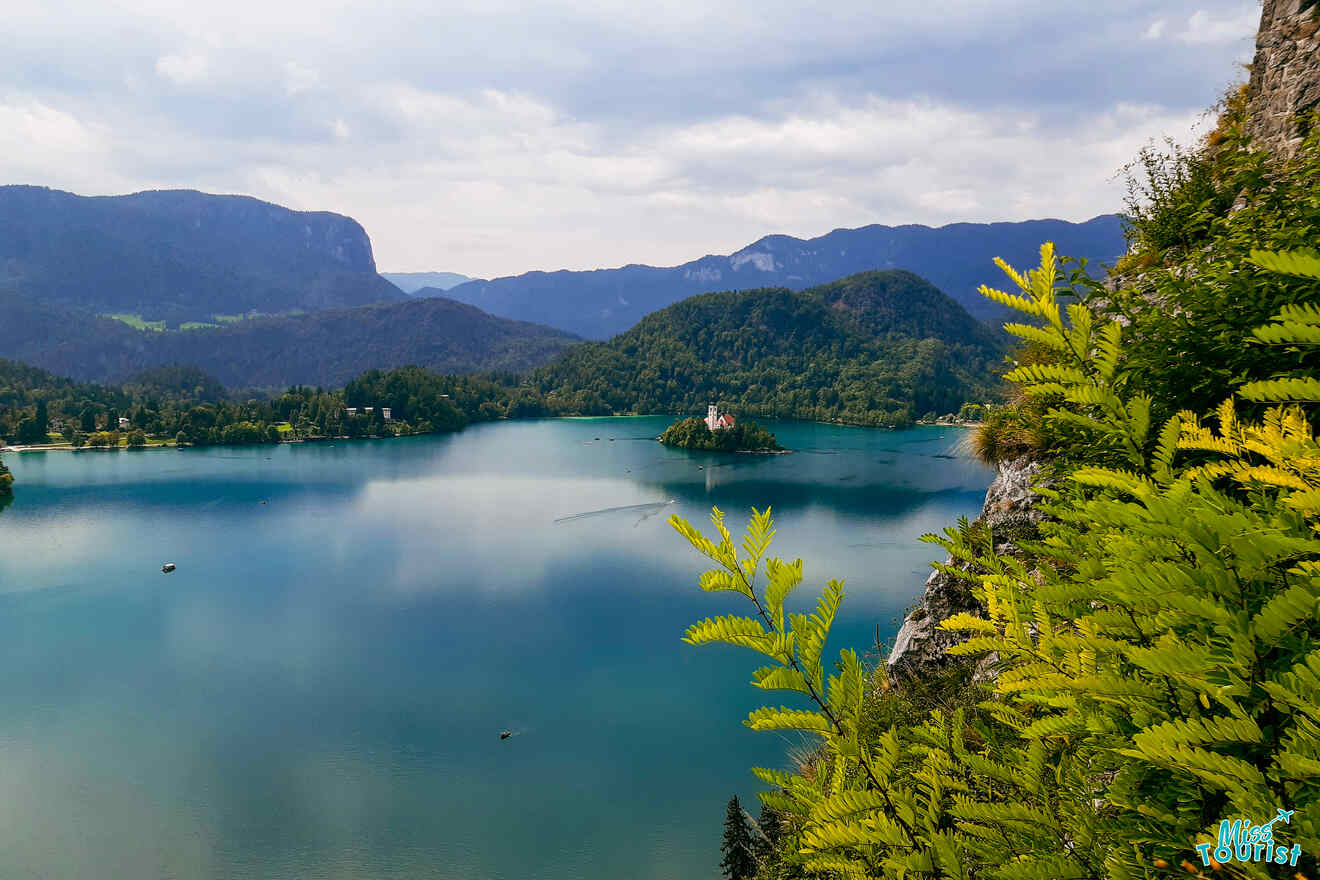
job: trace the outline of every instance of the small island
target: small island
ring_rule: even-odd
[[[663,444],[685,449],[730,452],[776,453],[787,451],[779,445],[774,435],[749,421],[737,421],[729,414],[720,414],[715,406],[710,406],[706,419],[693,417],[680,420],[669,427],[658,439]]]

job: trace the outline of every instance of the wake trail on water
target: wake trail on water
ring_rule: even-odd
[[[667,506],[677,502],[673,499],[665,501],[613,507],[583,512],[557,518],[552,521],[558,523],[577,520],[590,517],[617,513],[636,512],[647,513],[652,515]]]

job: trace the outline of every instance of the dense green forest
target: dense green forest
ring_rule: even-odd
[[[528,385],[543,397],[550,412],[566,409],[587,414],[701,412],[712,401],[743,416],[802,419],[888,427],[909,425],[922,416],[957,412],[964,402],[994,400],[1002,393],[994,374],[1005,350],[998,336],[934,287],[909,271],[868,272],[800,292],[780,288],[699,295],[647,316],[636,327],[607,342],[582,344],[529,375]]]
[[[703,419],[693,417],[678,421],[663,432],[659,439],[662,444],[686,449],[727,452],[778,451],[783,450],[774,435],[750,421],[738,421],[732,426],[712,432]]]
[[[805,578],[804,565],[770,556],[774,525],[768,510],[756,513],[739,543],[716,510],[710,538],[677,516],[670,522],[713,567],[699,583],[743,603],[748,614],[707,618],[687,629],[688,643],[730,642],[764,655],[753,685],[787,693],[798,705],[754,710],[745,723],[756,730],[804,732],[816,741],[788,770],[757,769],[777,840],[739,878],[1019,878],[1316,877],[1320,844],[1320,447],[1313,424],[1320,407],[1320,252],[1320,126],[1314,126],[1293,159],[1255,152],[1244,134],[1244,94],[1229,99],[1215,131],[1195,151],[1145,152],[1133,168],[1131,253],[1106,285],[1063,271],[1050,245],[1030,273],[1005,265],[1008,292],[985,288],[986,297],[1015,311],[1014,405],[991,414],[978,436],[978,451],[991,462],[1029,454],[1054,482],[1041,495],[1039,532],[999,534],[978,519],[926,537],[950,554],[940,572],[969,593],[979,611],[953,615],[938,626],[965,639],[919,675],[866,668],[852,649],[829,658],[823,650],[845,589],[830,580],[809,615],[786,612],[787,599]]]

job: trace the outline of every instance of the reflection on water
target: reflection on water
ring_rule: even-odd
[[[556,518],[554,522],[559,523],[597,516],[622,513],[626,514],[639,513],[643,514],[643,521],[669,505],[676,503],[673,499],[667,501],[611,507],[568,515]]]
[[[0,519],[0,640],[6,647],[0,690],[0,876],[229,878],[374,877],[505,878],[718,877],[720,822],[730,793],[750,799],[758,786],[746,768],[781,763],[784,742],[740,727],[759,695],[747,686],[754,658],[681,645],[680,634],[695,618],[732,611],[726,597],[701,594],[694,582],[703,565],[664,521],[671,512],[701,523],[715,503],[737,524],[752,506],[773,505],[779,525],[778,554],[807,560],[802,606],[828,577],[846,577],[848,593],[833,645],[866,648],[919,591],[933,549],[913,539],[979,508],[989,475],[956,453],[957,432],[937,428],[895,433],[799,424],[772,426],[792,456],[723,456],[666,449],[653,441],[668,419],[491,423],[452,436],[236,449],[8,456],[18,495]]]

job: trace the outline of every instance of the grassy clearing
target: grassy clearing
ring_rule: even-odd
[[[146,321],[140,314],[120,313],[113,314],[104,314],[103,316],[119,321],[139,330],[148,330],[162,332],[166,330],[166,321]]]

